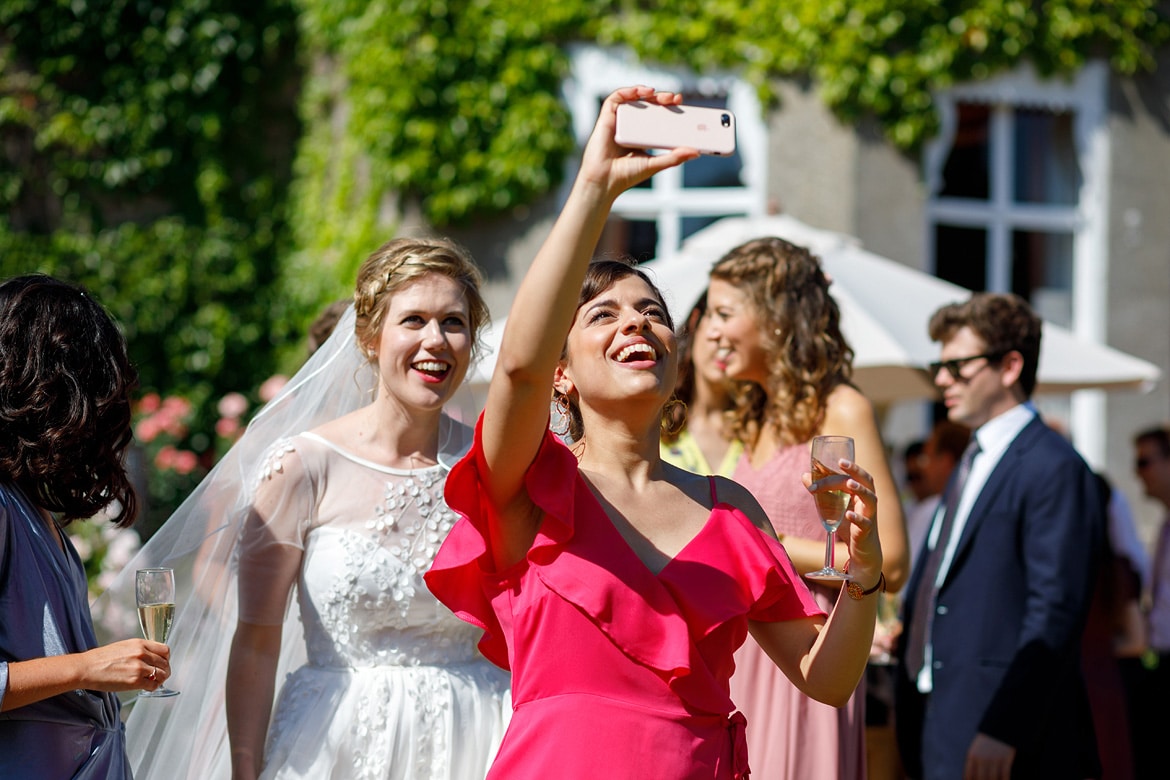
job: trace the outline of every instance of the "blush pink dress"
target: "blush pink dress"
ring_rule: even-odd
[[[485,630],[479,646],[486,657],[513,672],[513,716],[488,778],[515,780],[534,778],[609,778],[726,779],[747,777],[747,759],[742,716],[735,712],[728,691],[733,651],[745,640],[748,620],[779,621],[822,614],[796,576],[783,548],[729,504],[715,503],[705,526],[656,576],[628,546],[578,472],[576,458],[550,433],[526,475],[527,492],[544,513],[539,532],[525,559],[503,572],[493,572],[485,537],[489,510],[482,500],[485,466],[478,430],[473,450],[451,471],[446,488],[446,502],[463,515],[448,536],[425,580],[435,595],[461,617]]]
[[[736,669],[731,681],[731,697],[747,720],[747,740],[752,762],[752,780],[814,780],[828,777],[837,780],[864,780],[866,773],[864,730],[865,678],[846,705],[839,709],[815,701],[797,690],[750,637],[735,654]],[[801,474],[809,469],[809,444],[801,444],[780,448],[771,460],[758,470],[752,467],[747,455],[740,460],[732,478],[751,491],[767,513],[778,535],[815,539],[823,544],[826,536],[812,498],[801,482]],[[822,610],[831,612],[840,591],[840,584],[821,584],[806,580]]]

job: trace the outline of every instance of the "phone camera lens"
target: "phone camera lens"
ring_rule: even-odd
[[[729,114],[723,113],[721,116],[721,123],[723,127],[730,127],[731,122],[731,118]]]

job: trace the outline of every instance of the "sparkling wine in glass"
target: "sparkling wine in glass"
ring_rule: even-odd
[[[146,639],[162,643],[166,642],[172,623],[175,611],[175,587],[173,570],[169,568],[147,568],[136,570],[136,602],[141,629]],[[179,694],[163,685],[153,691],[140,691],[138,697],[167,697]]]
[[[849,492],[833,490],[817,492],[813,494],[819,516],[827,534],[824,568],[805,574],[810,579],[824,581],[839,581],[851,579],[848,574],[835,568],[835,532],[842,522],[850,500]],[[842,459],[854,461],[854,440],[849,436],[817,436],[812,440],[811,459],[811,473],[814,482],[834,474],[842,474],[837,464]]]

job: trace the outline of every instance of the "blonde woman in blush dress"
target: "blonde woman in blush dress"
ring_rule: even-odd
[[[745,441],[746,451],[732,476],[760,500],[798,572],[807,573],[823,567],[826,537],[812,498],[801,484],[801,474],[809,468],[810,441],[816,435],[839,434],[854,438],[857,461],[870,464],[882,511],[878,520],[887,589],[897,591],[909,575],[907,541],[896,485],[887,461],[872,405],[850,381],[852,352],[841,333],[840,315],[819,260],[805,249],[778,238],[760,238],[734,248],[715,264],[709,277],[707,337],[730,378],[737,381],[732,435]],[[866,777],[864,680],[844,707],[829,707],[802,694],[772,665],[757,644],[749,640],[736,654],[736,671],[731,681],[732,697],[748,719],[747,736],[755,777],[771,780],[858,779]],[[840,588],[839,584],[807,582],[823,609],[830,610]],[[849,556],[839,538],[836,553],[837,566]]]

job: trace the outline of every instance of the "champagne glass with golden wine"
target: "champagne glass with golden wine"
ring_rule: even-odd
[[[840,581],[850,579],[849,574],[835,568],[835,532],[842,522],[850,500],[850,494],[842,490],[817,491],[813,495],[819,516],[827,534],[824,568],[804,575],[809,579],[821,581]],[[854,461],[854,440],[847,436],[817,436],[812,440],[811,455],[811,474],[814,482],[841,472],[838,463],[842,459]]]
[[[136,602],[141,629],[146,639],[165,644],[174,618],[176,596],[173,570],[169,568],[148,568],[136,570]],[[179,691],[166,688],[165,684],[153,691],[140,691],[138,697],[166,697],[178,695]]]

